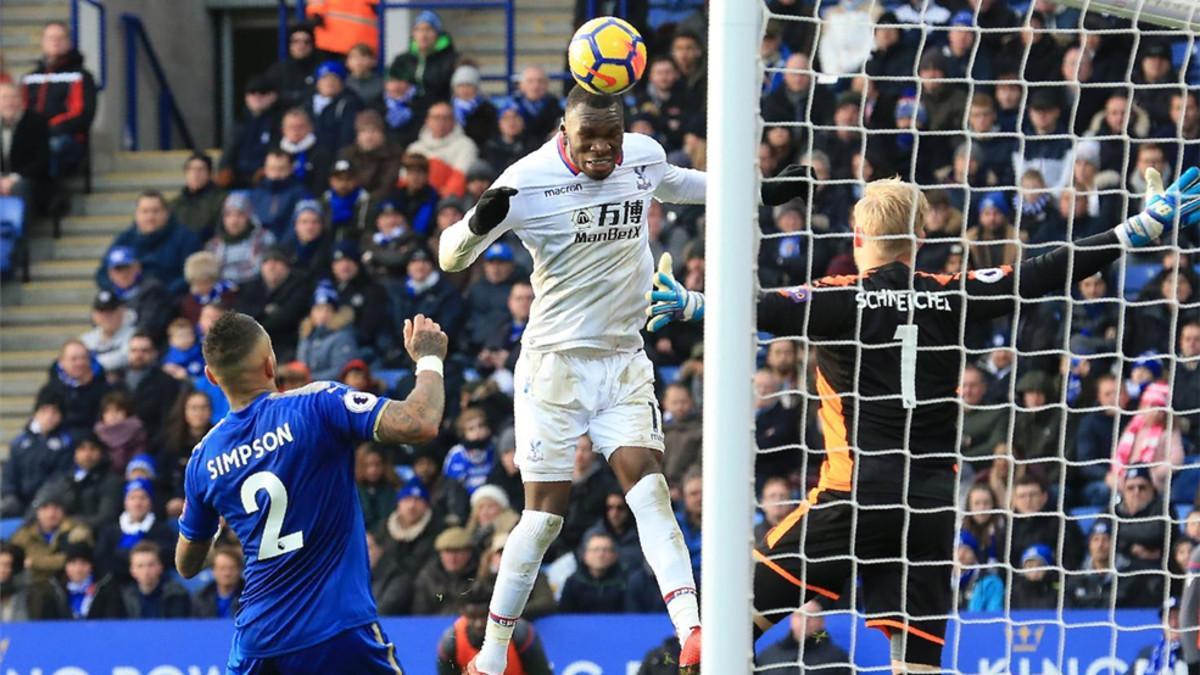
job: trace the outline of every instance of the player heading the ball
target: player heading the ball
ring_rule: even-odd
[[[364,525],[353,474],[355,448],[363,441],[390,443],[423,443],[437,436],[444,408],[442,366],[448,339],[435,322],[419,315],[404,324],[404,343],[416,366],[416,387],[405,401],[394,401],[350,389],[339,383],[319,381],[289,392],[276,391],[276,359],[265,329],[247,314],[227,313],[214,323],[203,344],[207,379],[219,386],[230,402],[230,411],[195,447],[184,472],[185,502],[176,554],[177,569],[186,579],[195,576],[202,568],[222,516],[241,542],[246,556],[245,581],[226,673],[401,673],[393,647],[376,621],[376,607],[371,592]]]
[[[612,467],[636,520],[643,553],[655,575],[680,642],[682,672],[696,672],[700,655],[700,621],[691,562],[672,508],[662,468],[663,438],[661,415],[654,392],[654,368],[644,352],[640,330],[648,304],[644,296],[653,263],[646,220],[651,198],[674,203],[702,203],[706,194],[705,173],[667,164],[664,148],[648,136],[625,132],[623,106],[617,97],[592,94],[577,86],[569,94],[560,134],[507,169],[462,220],[446,230],[440,241],[440,263],[447,272],[464,269],[502,235],[512,231],[532,254],[534,300],[515,373],[516,460],[525,484],[525,508],[504,549],[482,650],[467,672],[498,675],[505,671],[508,644],[546,550],[560,533],[569,500],[576,442],[585,433]],[[801,181],[764,185],[764,201],[778,205],[800,193]],[[790,176],[804,171],[792,166]]]
[[[758,329],[777,335],[804,335],[813,342],[817,360],[817,386],[826,452],[818,484],[803,503],[766,535],[755,551],[754,622],[756,637],[810,599],[836,603],[855,570],[861,575],[867,623],[890,637],[893,672],[940,672],[946,622],[952,605],[951,566],[954,544],[958,401],[962,349],[958,339],[963,325],[988,321],[1013,312],[1016,298],[1035,299],[1050,293],[1069,294],[1068,286],[1105,268],[1128,250],[1148,245],[1175,227],[1200,225],[1200,169],[1190,168],[1164,192],[1158,171],[1148,168],[1146,209],[1110,230],[1022,262],[1018,271],[1009,266],[951,275],[913,271],[913,258],[922,236],[928,203],[918,187],[892,179],[870,182],[854,208],[854,258],[860,274],[826,277],[802,286],[764,294],[758,300]],[[666,254],[654,279],[648,330],[657,331],[671,321],[700,319],[704,311],[704,295],[685,288],[674,279]]]

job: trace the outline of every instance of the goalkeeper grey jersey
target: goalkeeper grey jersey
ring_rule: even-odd
[[[643,294],[650,289],[654,265],[649,245],[647,218],[651,199],[675,203],[702,203],[705,195],[705,173],[668,164],[663,148],[649,136],[626,132],[615,171],[602,181],[589,178],[572,163],[560,134],[504,171],[492,186],[517,188],[506,219],[483,238],[471,233],[467,225],[475,209],[441,235],[439,257],[442,267],[451,271],[464,268],[505,232],[512,230],[531,254],[534,264],[531,280],[535,296],[530,319],[522,339],[523,349],[533,351],[558,351],[583,348],[611,351],[635,351],[643,346],[640,333],[648,303]]]

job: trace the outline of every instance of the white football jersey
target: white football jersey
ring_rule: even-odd
[[[441,235],[439,259],[444,269],[452,271],[466,267],[504,232],[512,230],[531,254],[534,265],[531,281],[535,295],[530,320],[523,336],[523,350],[556,351],[583,348],[630,352],[643,347],[640,331],[648,304],[643,294],[650,289],[655,266],[650,249],[647,223],[650,199],[673,203],[703,203],[706,183],[704,172],[668,165],[664,149],[651,137],[627,132],[624,137],[622,154],[612,175],[596,181],[581,173],[569,158],[561,134],[509,167],[491,186],[515,188],[519,193],[511,198],[507,218],[484,238],[471,234],[467,224],[475,209]]]

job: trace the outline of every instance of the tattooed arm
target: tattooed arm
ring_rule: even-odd
[[[414,362],[419,362],[415,388],[405,400],[389,402],[380,414],[376,425],[375,437],[378,442],[393,444],[429,442],[437,436],[444,411],[445,397],[441,365],[447,351],[448,339],[436,322],[418,314],[414,319],[404,321],[404,343]],[[423,367],[422,357],[435,357],[436,367]]]

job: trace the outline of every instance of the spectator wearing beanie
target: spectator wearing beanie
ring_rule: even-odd
[[[370,228],[371,197],[358,181],[356,169],[349,160],[341,159],[332,164],[329,181],[329,187],[321,196],[322,213],[326,227],[339,239],[357,239]]]
[[[221,220],[221,225],[217,233],[206,245],[206,250],[214,255],[218,262],[220,279],[236,286],[248,282],[258,274],[264,251],[276,242],[274,234],[263,227],[255,215],[252,203],[245,192],[233,192],[225,200]]]
[[[462,324],[463,310],[462,300],[457,290],[435,267],[433,255],[427,248],[419,247],[413,250],[406,265],[406,278],[403,285],[389,289],[395,312],[393,325],[402,326],[405,320],[422,314],[438,323],[450,338],[452,346]]]
[[[980,199],[978,205],[979,224],[968,229],[965,236],[969,246],[969,258],[972,268],[977,269],[996,267],[1015,264],[1019,257],[1019,235],[1015,227],[1010,224],[1009,217],[1011,206],[1009,200],[1000,192],[988,192]]]
[[[1054,609],[1057,605],[1057,599],[1061,583],[1061,575],[1057,569],[1053,569],[1054,556],[1049,545],[1037,544],[1027,548],[1020,557],[1019,571],[1013,577],[1011,604],[1014,609]]]
[[[538,147],[547,141],[557,130],[563,111],[557,99],[549,94],[549,80],[544,70],[536,66],[529,66],[522,72],[518,94],[513,97],[513,102],[525,121],[526,141],[531,148]]]
[[[232,307],[237,295],[238,285],[220,278],[220,262],[215,254],[209,251],[200,251],[189,256],[184,265],[184,277],[188,285],[188,291],[179,302],[179,315],[195,325],[199,320],[201,311],[205,306],[216,303],[224,307]]]
[[[353,168],[358,184],[366,190],[374,200],[380,200],[385,196],[397,179],[402,165],[403,155],[402,149],[388,142],[383,118],[377,110],[369,109],[358,113],[355,119],[355,139],[353,144],[342,148],[339,152],[338,159],[348,161]]]
[[[356,116],[363,106],[361,100],[353,92],[346,89],[345,84],[347,73],[343,63],[335,60],[327,60],[320,64],[316,71],[316,84],[315,89],[305,107],[313,122],[317,145],[321,150],[322,156],[334,157],[339,149],[354,141],[355,137],[354,125]]]
[[[351,308],[341,306],[337,290],[323,282],[314,291],[309,317],[300,324],[297,358],[308,366],[314,380],[335,380],[344,364],[356,357],[358,348],[353,329],[354,312]]]
[[[419,13],[413,23],[410,46],[407,52],[397,55],[390,67],[390,71],[400,74],[411,74],[411,80],[416,86],[418,96],[427,100],[449,100],[451,96],[451,81],[458,59],[458,54],[453,46],[451,36],[443,30],[443,24],[437,13],[431,10],[424,10]]]
[[[45,581],[61,573],[66,563],[65,549],[72,543],[92,543],[92,531],[80,522],[66,515],[61,497],[52,493],[38,494],[33,504],[34,516],[28,523],[13,534],[10,541],[24,551],[25,561],[24,568],[32,581],[39,582]]]
[[[169,204],[171,214],[176,220],[194,233],[202,241],[211,237],[219,222],[225,193],[212,181],[212,160],[206,153],[196,152],[184,162],[184,185],[179,194]]]
[[[88,432],[99,415],[100,401],[112,388],[98,362],[93,359],[84,344],[78,340],[67,340],[61,349],[57,361],[49,367],[49,380],[38,393],[38,400],[46,400],[51,397],[61,403],[62,415],[62,428],[76,438]]]
[[[262,168],[269,150],[279,142],[281,108],[275,83],[267,77],[260,75],[251,78],[246,85],[243,99],[245,111],[226,141],[218,166],[217,182],[225,187],[244,189],[251,187]]]
[[[1152,467],[1150,473],[1155,488],[1162,493],[1173,468],[1183,464],[1184,454],[1182,433],[1178,424],[1172,424],[1170,408],[1171,391],[1169,385],[1163,382],[1153,382],[1145,388],[1138,403],[1138,412],[1128,424],[1119,438],[1112,460],[1109,485],[1116,486],[1129,465],[1148,465]]]
[[[303,180],[294,174],[294,160],[293,155],[281,148],[272,148],[267,154],[261,169],[262,177],[248,194],[258,220],[279,239],[288,232],[296,205],[301,201],[310,198],[310,194]]]
[[[127,579],[130,551],[141,541],[150,541],[159,545],[172,559],[176,536],[172,528],[155,516],[153,498],[154,493],[152,481],[146,478],[136,478],[126,482],[124,490],[124,509],[115,522],[110,522],[100,529],[96,542],[95,561],[98,573],[102,576],[109,574]]]
[[[292,254],[288,249],[277,246],[265,251],[260,275],[240,288],[235,309],[251,316],[262,325],[270,337],[278,359],[282,364],[294,358],[300,323],[308,311],[312,291],[309,279],[301,272],[293,271]]]
[[[498,112],[497,132],[491,136],[481,148],[480,156],[499,171],[503,171],[529,152],[534,146],[528,143],[524,119],[515,103],[509,102],[502,105]]]
[[[122,479],[112,470],[107,448],[95,434],[88,433],[77,440],[72,454],[73,463],[67,472],[58,474],[57,478],[46,483],[39,494],[50,494],[59,497],[66,512],[75,520],[85,525],[94,533],[116,518],[121,511]]]
[[[511,317],[506,306],[512,286],[518,279],[512,248],[507,243],[498,241],[487,248],[483,255],[483,274],[469,288],[466,295],[466,321],[463,348],[470,353],[477,353],[480,347]]]
[[[293,217],[292,229],[282,242],[293,254],[292,268],[303,277],[312,280],[322,278],[329,266],[335,239],[333,231],[324,221],[320,203],[314,200],[306,200],[297,204]]]
[[[459,66],[454,72],[451,81],[453,95],[451,101],[456,122],[477,146],[481,147],[496,133],[496,110],[488,100],[480,91],[481,76],[477,67],[465,64]]]
[[[453,107],[447,102],[434,102],[427,111],[425,122],[417,141],[408,147],[408,152],[424,155],[429,161],[429,182],[443,196],[462,196],[465,190],[466,174],[472,163],[478,158],[478,149],[474,141],[469,138],[455,119]]]
[[[494,485],[484,484],[472,492],[470,497],[471,511],[466,528],[476,548],[480,550],[486,549],[495,536],[506,536],[517,523],[519,516],[512,508],[504,490]]]
[[[372,532],[381,552],[380,558],[372,572],[372,589],[379,605],[381,615],[396,615],[409,613],[412,607],[415,580],[421,569],[433,558],[435,540],[441,530],[441,523],[435,522],[430,505],[430,494],[418,478],[412,478],[396,493],[394,508]]]
[[[113,246],[106,254],[103,266],[105,283],[99,283],[100,288],[109,292],[122,301],[136,317],[136,327],[158,337],[163,336],[166,325],[173,313],[173,296],[158,279],[144,275],[136,252],[128,246]]]
[[[53,581],[54,594],[61,605],[61,614],[56,618],[69,619],[84,619],[88,618],[99,588],[98,579],[95,573],[92,548],[84,543],[69,544],[65,551],[66,560],[63,577]]]
[[[382,201],[378,206],[374,216],[375,230],[364,235],[361,241],[362,263],[367,266],[371,273],[381,279],[385,278],[398,279],[403,278],[407,259],[414,247],[420,244],[420,238],[410,229],[405,215],[396,201],[389,198]]]
[[[417,139],[424,119],[425,109],[430,101],[418,96],[417,87],[414,83],[415,73],[410,66],[393,64],[387,73],[384,85],[382,98],[372,106],[383,118],[388,142],[396,147],[405,148]]]
[[[200,248],[200,241],[194,233],[174,219],[168,210],[166,200],[159,191],[148,190],[141,193],[136,200],[134,222],[129,228],[117,235],[109,250],[119,247],[126,247],[132,250],[144,274],[161,282],[172,295],[180,294],[187,288],[182,276],[184,260],[192,253]],[[107,266],[103,260],[96,274],[98,284],[115,292],[121,290],[113,286],[107,274]]]
[[[9,459],[5,466],[0,485],[0,513],[5,517],[25,517],[38,491],[44,484],[69,472],[72,464],[72,437],[62,426],[63,416],[62,403],[52,391],[43,391],[38,397],[31,417],[27,423],[24,431],[11,441]]]
[[[312,29],[303,23],[289,28],[289,39],[288,56],[270,66],[263,76],[276,87],[279,94],[279,103],[282,108],[287,109],[304,104],[306,97],[315,83],[314,75],[319,62],[319,56],[315,48]]]
[[[386,352],[395,343],[390,314],[379,309],[387,306],[389,299],[386,290],[366,273],[359,261],[358,246],[353,240],[341,240],[336,246],[333,254],[330,279],[343,305],[349,308],[353,315],[353,327],[358,350],[357,357],[367,362],[373,361]]]

